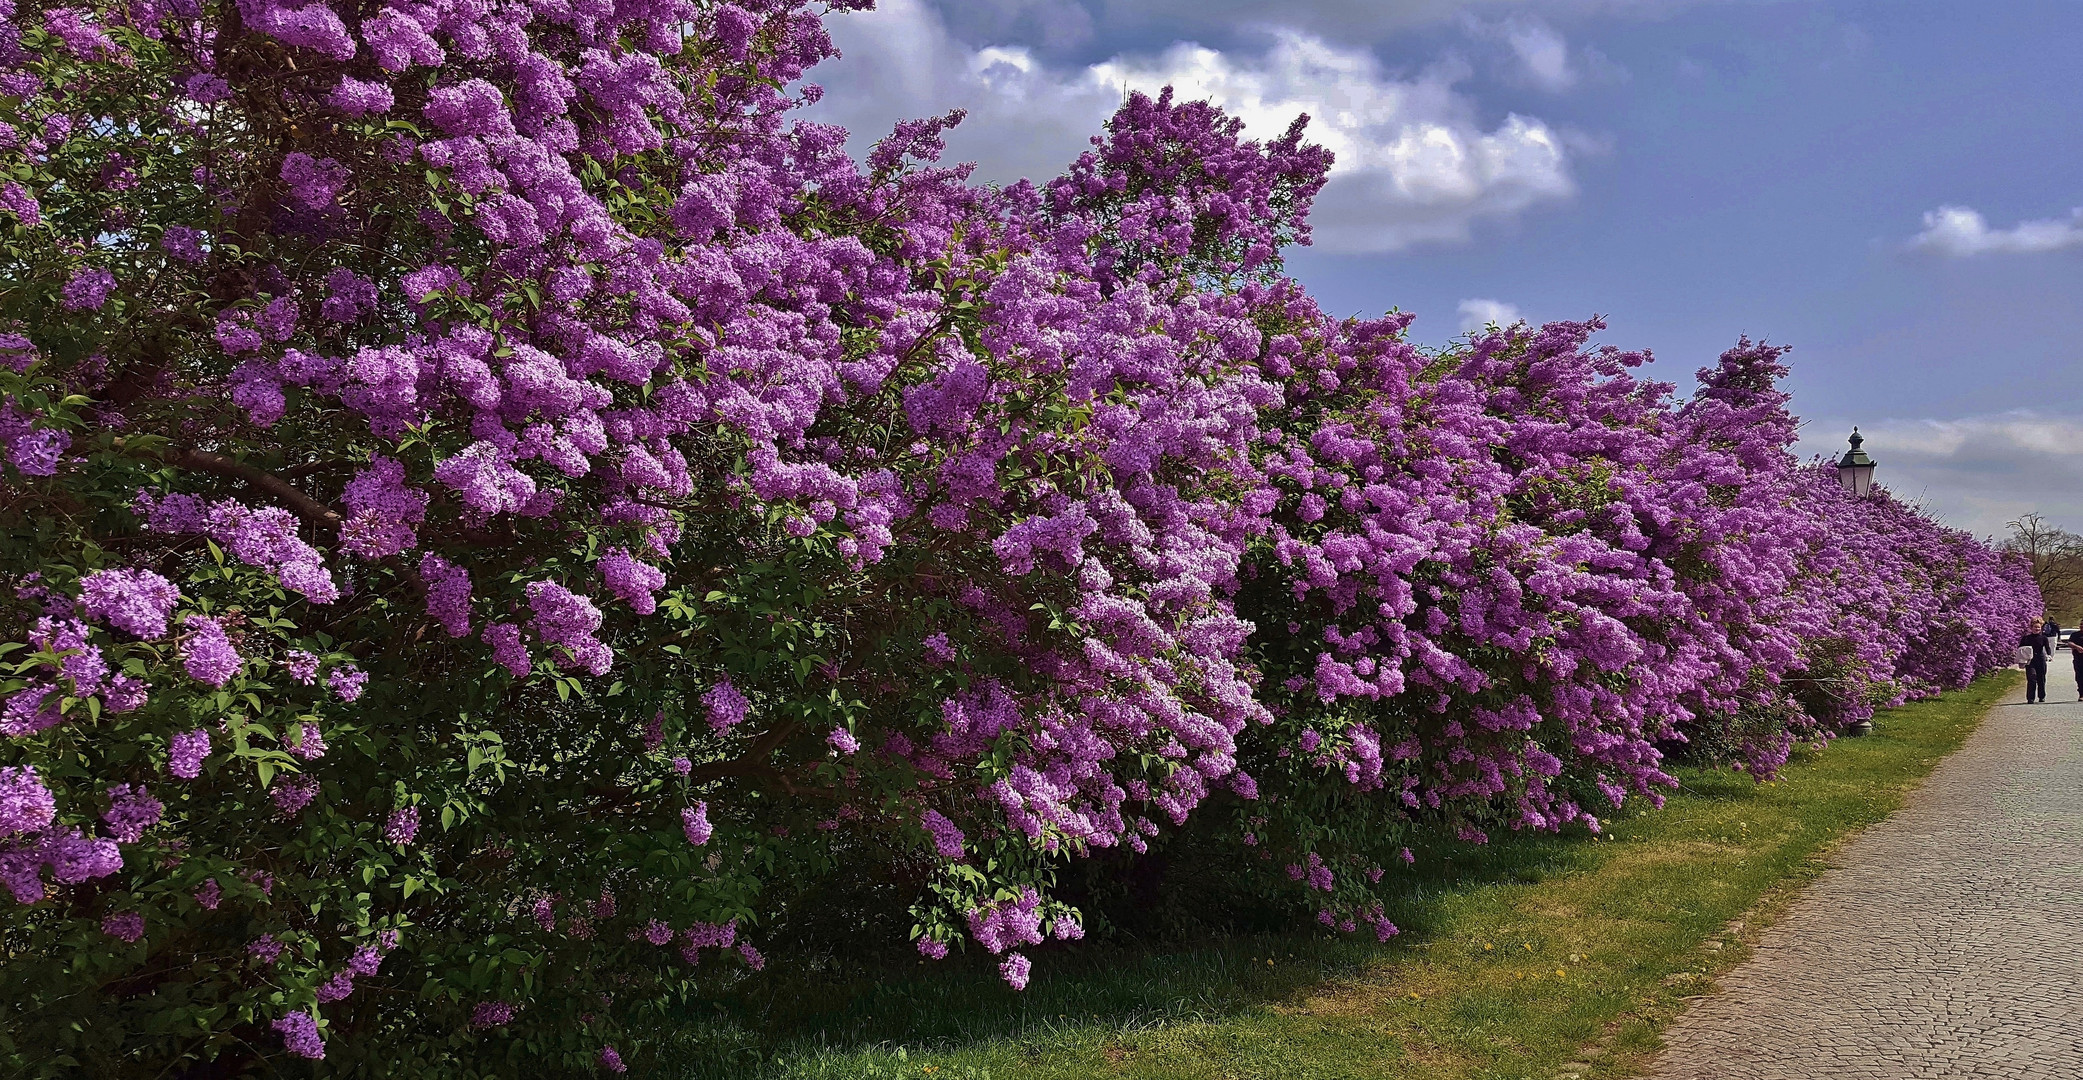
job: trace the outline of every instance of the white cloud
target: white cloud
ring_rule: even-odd
[[[815,69],[810,77],[826,86],[827,94],[811,115],[848,127],[857,150],[885,134],[898,120],[944,113],[951,108],[968,108],[970,116],[949,138],[951,160],[979,160],[988,179],[1051,178],[1072,161],[1119,102],[1118,91],[1086,81],[1057,78],[1023,48],[1000,47],[972,49],[953,37],[939,14],[917,0],[882,0],[873,11],[834,15],[826,24],[844,57]]]
[[[1886,420],[1863,426],[1864,447],[1879,463],[1875,478],[1899,497],[1916,501],[1953,526],[1986,535],[2002,535],[2006,522],[2033,511],[2064,527],[2083,531],[2083,422],[2023,410],[1953,419]],[[1844,451],[1851,423],[1809,424],[1796,451],[1832,459]]]
[[[1579,72],[1572,62],[1568,43],[1561,33],[1545,21],[1528,16],[1513,16],[1494,28],[1494,33],[1508,46],[1518,62],[1521,76],[1536,87],[1551,92],[1561,92],[1572,88],[1579,80]]]
[[[1360,35],[1371,41],[1396,31],[1448,22],[1474,14],[1507,13],[1537,10],[1559,20],[1599,17],[1664,18],[1691,7],[1729,2],[1725,0],[1298,0],[1087,0],[1103,32],[1186,26],[1232,26],[1256,22],[1295,26],[1329,35]],[[1055,0],[996,0],[1001,3],[1051,4]],[[955,3],[974,3],[978,0],[951,0]]]
[[[1461,316],[1460,330],[1464,332],[1480,331],[1491,325],[1508,327],[1522,320],[1522,314],[1516,306],[1496,299],[1475,298],[1459,301],[1458,311]]]
[[[1170,84],[1183,99],[1210,99],[1243,120],[1251,138],[1276,138],[1300,112],[1311,115],[1310,137],[1330,148],[1338,158],[1315,215],[1317,245],[1342,252],[1393,250],[1420,242],[1465,239],[1478,220],[1509,218],[1535,205],[1572,197],[1571,142],[1540,119],[1512,114],[1486,129],[1473,101],[1455,87],[1469,72],[1451,61],[1405,78],[1390,74],[1366,48],[1343,48],[1303,32],[1275,31],[1262,53],[1231,53],[1181,41],[1155,55],[1122,55],[1085,67],[1054,68],[1023,47],[970,48],[954,38],[938,15],[918,0],[886,0],[877,10],[838,17],[829,24],[846,57],[815,73],[830,91],[819,112],[870,140],[901,118],[967,107],[971,117],[950,139],[950,156],[978,161],[983,178],[1051,177],[1083,150],[1128,89],[1152,94]]]
[[[1925,227],[1911,242],[1911,246],[1957,257],[1996,253],[2041,253],[2083,245],[2083,208],[2075,209],[2067,219],[2027,220],[2009,229],[1991,230],[1982,214],[1970,208],[1950,205],[1926,213],[1923,218]]]

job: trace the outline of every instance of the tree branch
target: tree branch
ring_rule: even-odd
[[[277,499],[301,519],[312,525],[337,528],[343,519],[338,512],[303,492],[283,478],[227,456],[193,449],[168,448],[152,454],[167,464],[237,480],[258,491]],[[119,438],[116,443],[117,450],[126,450]]]

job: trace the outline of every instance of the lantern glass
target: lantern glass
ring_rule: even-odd
[[[1870,464],[1862,465],[1840,465],[1839,470],[1840,483],[1844,491],[1856,497],[1864,497],[1870,492],[1874,470],[1874,466]]]

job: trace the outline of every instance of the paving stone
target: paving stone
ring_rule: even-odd
[[[1650,1074],[1657,1080],[1803,1080],[1844,1077],[1878,1080],[1950,1080],[1961,1077],[2083,1078],[2083,701],[2024,705],[2021,690],[1990,714],[1962,749],[1940,764],[1899,813],[1844,845],[1822,875],[1762,937],[1752,957],[1718,981],[1722,991],[1698,1000],[1673,1024]],[[2057,691],[2073,687],[2065,670],[2056,672]]]

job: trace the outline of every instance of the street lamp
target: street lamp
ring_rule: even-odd
[[[1876,463],[1862,448],[1863,438],[1855,427],[1849,438],[1850,448],[1836,464],[1841,487],[1847,493],[1855,497],[1865,497],[1870,490]]]

